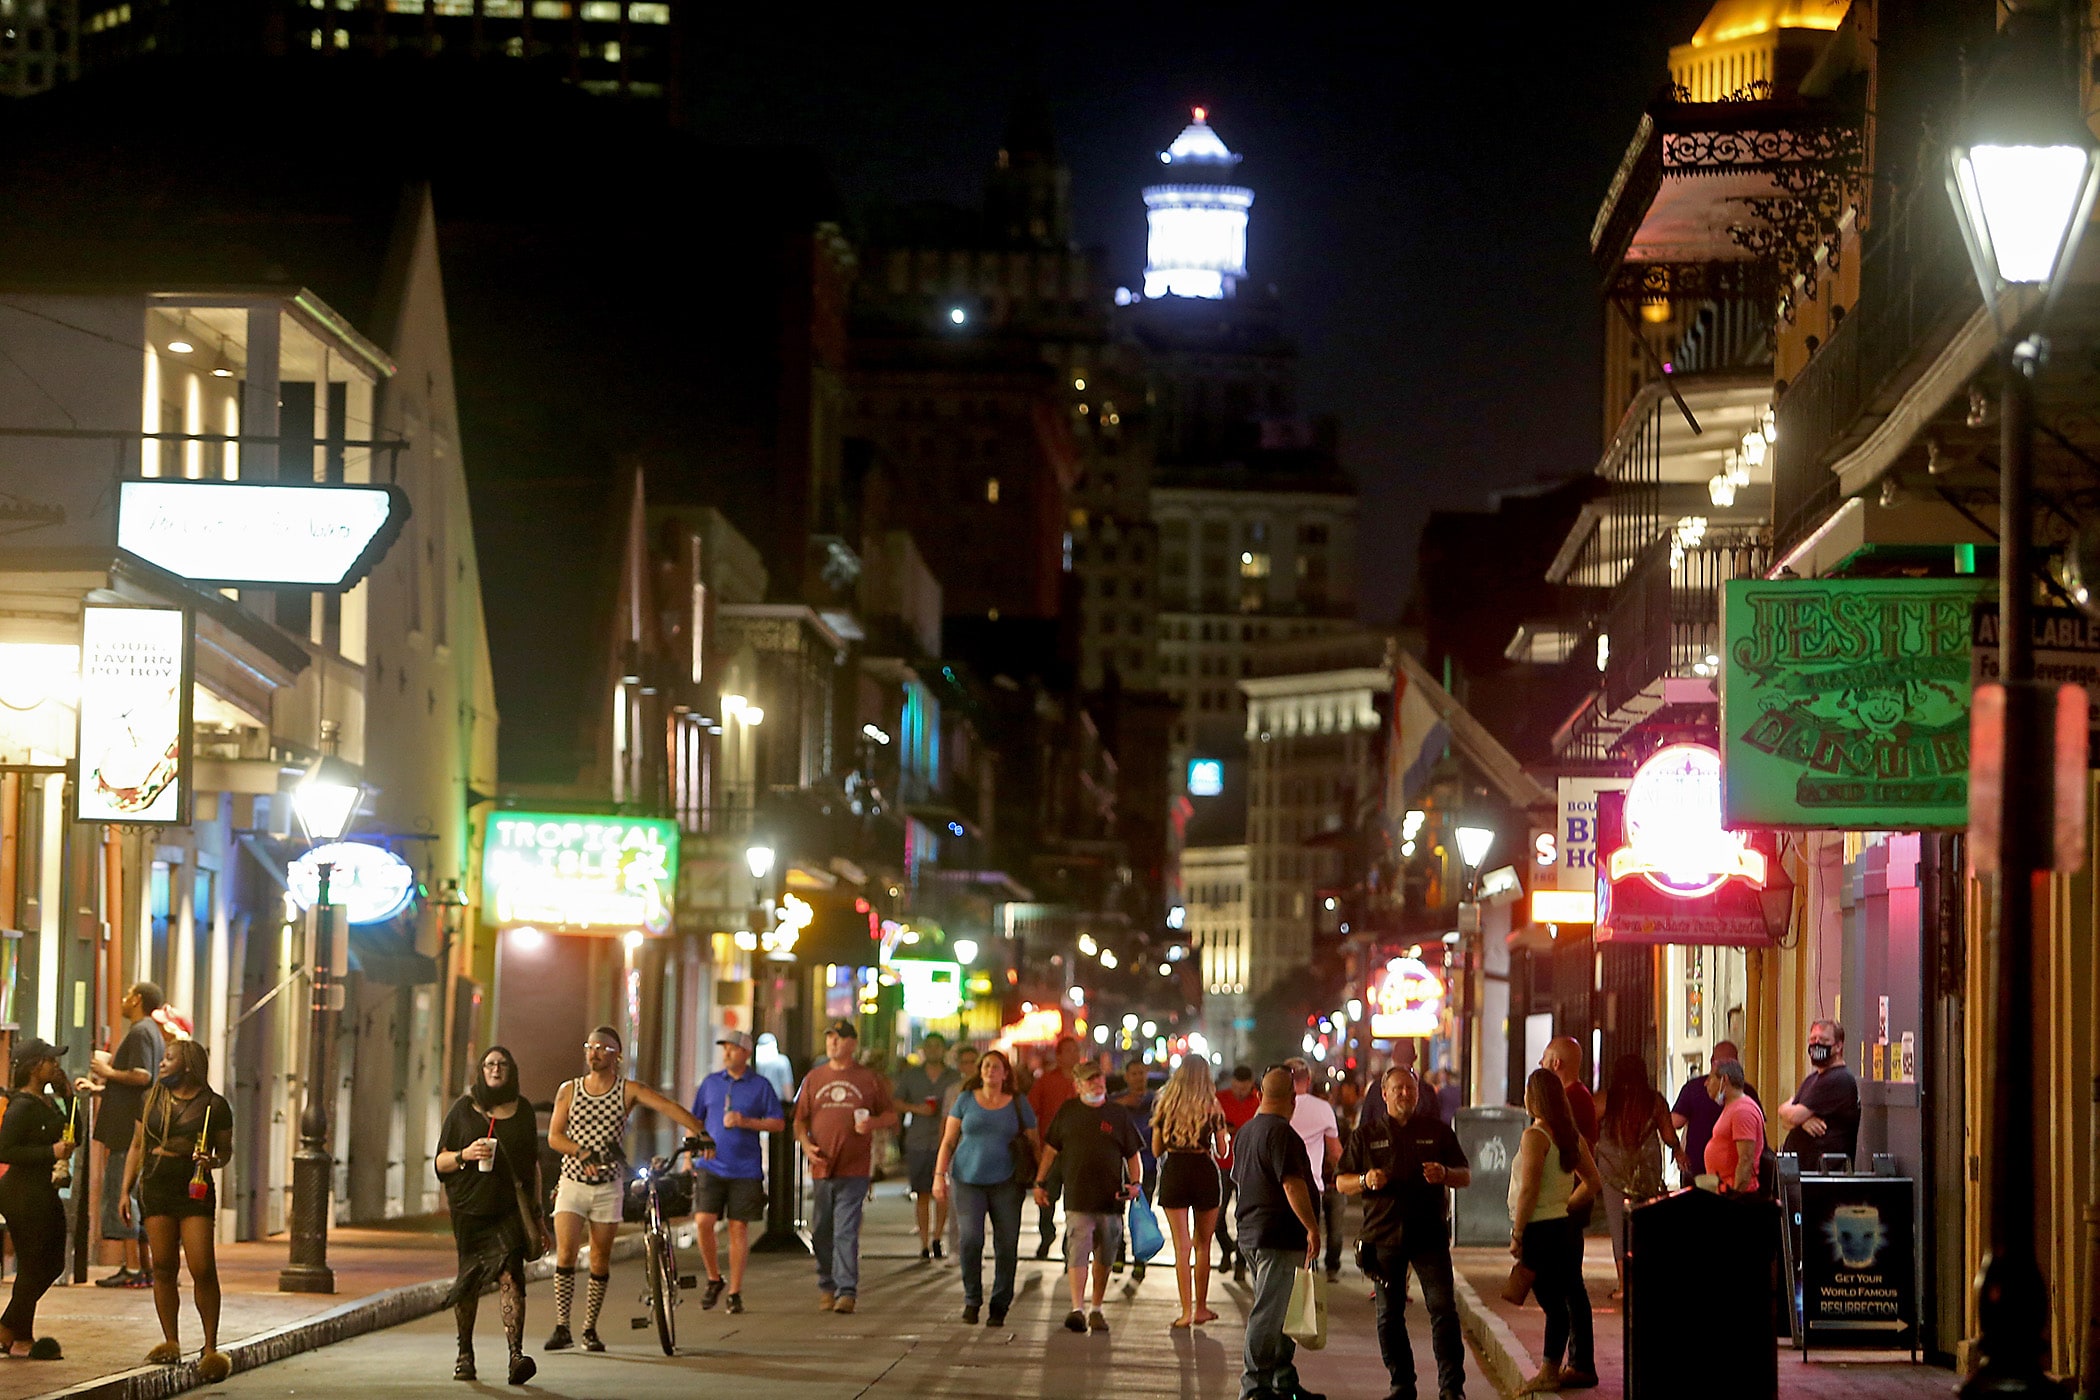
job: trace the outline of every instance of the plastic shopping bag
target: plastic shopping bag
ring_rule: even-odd
[[[1323,1349],[1327,1339],[1327,1305],[1323,1282],[1312,1268],[1303,1268],[1296,1273],[1282,1328],[1285,1335],[1301,1346],[1311,1350]]]
[[[1131,1256],[1138,1262],[1148,1262],[1164,1248],[1164,1235],[1150,1201],[1141,1193],[1127,1205],[1127,1230]]]

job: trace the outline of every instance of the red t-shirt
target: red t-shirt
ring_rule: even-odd
[[[1567,1087],[1567,1096],[1574,1122],[1579,1134],[1594,1152],[1599,1140],[1599,1120],[1593,1094],[1586,1085],[1578,1081]]]
[[[1230,1147],[1231,1138],[1260,1111],[1260,1096],[1257,1091],[1243,1097],[1229,1089],[1217,1092],[1217,1101],[1231,1131],[1225,1138],[1225,1150],[1220,1158],[1221,1166],[1229,1172],[1232,1162]]]
[[[1065,1102],[1077,1096],[1076,1083],[1069,1072],[1057,1065],[1044,1070],[1028,1093],[1028,1100],[1039,1126],[1045,1131]]]
[[[811,1178],[864,1177],[871,1175],[873,1134],[856,1131],[856,1110],[866,1109],[873,1117],[891,1113],[892,1100],[883,1079],[858,1063],[835,1069],[827,1060],[806,1075],[795,1103],[795,1124],[805,1126],[823,1156],[811,1165]]]
[[[1733,1191],[1741,1153],[1748,1153],[1752,1165],[1748,1190],[1754,1193],[1759,1187],[1757,1163],[1765,1143],[1765,1124],[1760,1108],[1746,1094],[1723,1106],[1705,1150],[1704,1170],[1719,1177],[1723,1191]]]

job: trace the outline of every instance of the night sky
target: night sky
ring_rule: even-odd
[[[732,7],[739,17],[709,23],[691,95],[692,126],[705,139],[806,144],[823,153],[853,205],[935,199],[975,205],[1014,90],[1032,75],[1048,93],[1073,179],[1076,237],[1108,250],[1107,285],[1139,283],[1144,259],[1143,186],[1193,103],[1204,103],[1257,195],[1250,232],[1249,277],[1279,287],[1303,351],[1302,406],[1341,419],[1344,461],[1363,488],[1364,616],[1382,622],[1397,616],[1412,577],[1415,538],[1430,509],[1485,507],[1487,491],[1589,469],[1601,445],[1597,357],[1602,311],[1586,250],[1589,225],[1643,108],[1665,79],[1667,47],[1689,38],[1709,0],[1590,0],[1562,7],[1412,3],[1369,18],[1363,5],[1030,5],[1004,28],[981,7],[852,8],[769,23],[781,7]]]

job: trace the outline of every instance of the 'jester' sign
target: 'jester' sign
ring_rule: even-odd
[[[1729,826],[1895,829],[1960,827],[1966,824],[1972,612],[1986,585],[1975,579],[1828,580],[1735,580],[1725,584],[1722,701],[1724,822]]]

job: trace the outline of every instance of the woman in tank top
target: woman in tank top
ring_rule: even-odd
[[[649,1086],[624,1077],[622,1037],[610,1026],[593,1029],[584,1044],[588,1073],[563,1084],[557,1092],[548,1133],[548,1145],[562,1156],[554,1210],[556,1257],[554,1273],[556,1322],[545,1349],[558,1351],[574,1345],[570,1330],[576,1263],[587,1233],[591,1251],[583,1345],[589,1351],[605,1350],[595,1328],[609,1278],[612,1247],[622,1216],[624,1185],[622,1144],[629,1113],[639,1105],[678,1122],[690,1136],[687,1144],[704,1155],[713,1151],[702,1124],[687,1110]]]
[[[1525,1105],[1533,1120],[1524,1132],[1512,1174],[1508,1200],[1513,1224],[1511,1254],[1536,1274],[1532,1287],[1547,1318],[1541,1371],[1518,1389],[1519,1395],[1595,1386],[1592,1316],[1581,1270],[1582,1234],[1570,1211],[1598,1198],[1603,1183],[1589,1149],[1578,1133],[1564,1088],[1554,1072],[1540,1068],[1527,1079]],[[1569,1365],[1560,1365],[1565,1350]]]

